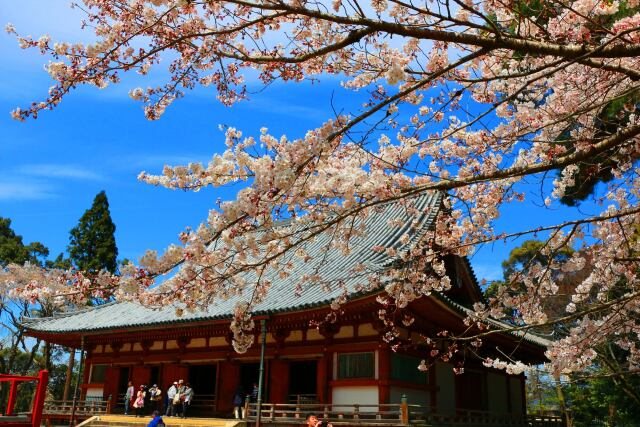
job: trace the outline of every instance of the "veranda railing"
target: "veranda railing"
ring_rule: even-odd
[[[307,404],[295,403],[283,404],[263,403],[261,407],[260,416],[262,423],[275,424],[301,424],[309,414],[313,414],[335,425],[426,425],[449,426],[463,426],[467,427],[478,426],[525,427],[563,427],[562,418],[556,416],[528,415],[472,410],[457,410],[446,413],[438,412],[435,408],[418,405],[410,405],[405,403],[395,404]],[[258,408],[256,403],[246,403],[247,421],[255,422],[258,416]]]
[[[314,404],[318,403],[317,395],[315,394],[292,394],[288,396],[288,403],[293,404]]]
[[[102,399],[91,398],[84,400],[79,400],[75,402],[75,412],[79,415],[97,415],[109,413],[111,408],[111,399]],[[44,414],[70,414],[73,409],[73,400],[46,400],[44,404]]]

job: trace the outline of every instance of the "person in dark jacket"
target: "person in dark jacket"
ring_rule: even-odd
[[[252,403],[256,403],[258,398],[259,391],[259,387],[257,383],[253,383],[253,386],[251,394],[251,401]]]
[[[187,413],[188,409],[192,402],[194,396],[194,392],[189,383],[186,383],[186,385],[183,392],[181,396],[182,410],[181,414],[183,419],[187,417]]]
[[[161,405],[162,393],[160,389],[157,384],[153,384],[153,386],[148,390],[150,405],[149,405],[152,409],[156,411],[161,412]]]
[[[235,419],[245,419],[244,406],[244,397],[245,397],[243,389],[240,386],[236,391],[233,398],[234,413]]]

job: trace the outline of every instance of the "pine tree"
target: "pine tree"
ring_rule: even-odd
[[[111,218],[106,193],[101,190],[96,196],[90,209],[86,211],[80,219],[78,225],[70,231],[70,243],[68,247],[70,258],[76,268],[88,272],[95,272],[106,270],[113,273],[117,268],[117,256],[118,252],[114,235],[116,227]]]
[[[33,242],[26,245],[23,243],[22,236],[16,234],[11,227],[11,219],[0,217],[0,267],[4,266],[10,263],[23,264],[28,261],[32,263],[42,264],[41,258],[48,256],[49,251],[41,242]]]

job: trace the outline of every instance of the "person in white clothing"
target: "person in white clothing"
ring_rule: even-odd
[[[174,381],[170,388],[167,391],[167,403],[165,412],[165,416],[173,416],[174,412],[173,403],[173,401],[175,397],[176,396],[178,383]]]

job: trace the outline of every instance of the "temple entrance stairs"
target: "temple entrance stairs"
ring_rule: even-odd
[[[117,415],[98,415],[90,418],[77,425],[77,427],[146,427],[152,418],[148,416],[139,418],[133,416]],[[246,422],[240,420],[236,420],[217,418],[189,418],[185,419],[170,417],[163,417],[166,427],[246,427]]]

